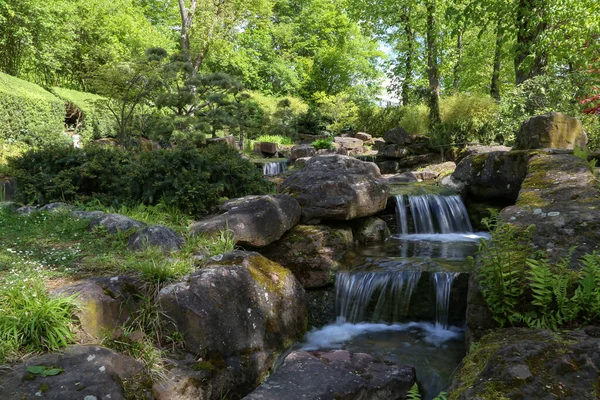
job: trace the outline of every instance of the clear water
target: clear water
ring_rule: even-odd
[[[423,323],[411,322],[403,324],[381,324],[361,323],[357,324],[345,323],[334,324],[309,332],[299,347],[305,350],[330,349],[343,349],[353,352],[370,354],[381,359],[415,367],[418,380],[422,388],[421,392],[423,400],[431,400],[447,387],[454,371],[461,361],[465,354],[464,341],[464,330],[454,327],[443,329],[431,323]]]
[[[276,162],[270,162],[263,165],[263,173],[265,176],[278,175],[282,173],[287,169],[288,163],[287,161],[280,161]]]

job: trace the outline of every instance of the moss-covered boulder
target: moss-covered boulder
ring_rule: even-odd
[[[586,134],[583,130],[581,121],[558,112],[552,112],[545,114],[531,117],[524,121],[517,134],[514,149],[538,149],[543,148],[564,149],[568,149],[572,150],[576,147],[584,148],[588,139]]]
[[[453,174],[441,179],[442,184],[465,195],[480,199],[502,199],[513,201],[517,198],[522,183],[527,172],[527,164],[530,156],[528,152],[518,151],[496,151],[492,152],[470,155],[460,161]]]
[[[600,328],[590,328],[563,334],[542,330],[512,328],[499,330],[483,337],[464,360],[454,380],[448,396],[449,400],[496,399],[570,399],[575,400],[598,399],[600,395],[598,380],[600,373]]]
[[[185,240],[173,230],[167,227],[159,225],[154,225],[145,228],[137,232],[129,238],[128,244],[128,248],[132,250],[142,250],[152,246],[158,247],[167,252],[174,250],[179,250],[185,244]]]
[[[265,246],[279,239],[287,231],[299,222],[301,210],[297,201],[289,195],[278,195],[249,196],[228,201],[222,204],[220,208],[223,213],[195,223],[191,227],[191,234],[218,235],[224,232],[230,232],[237,245],[259,247]]]
[[[373,215],[385,209],[389,190],[387,183],[382,177],[378,167],[373,163],[360,161],[352,157],[335,155],[315,156],[308,161],[303,169],[295,172],[281,184],[279,191],[290,195],[296,199],[302,208],[302,221],[314,223],[323,220],[348,220]]]
[[[373,217],[367,217],[355,221],[353,225],[353,234],[355,241],[356,241],[362,244],[371,243],[379,243],[385,241],[391,234],[389,229],[385,221],[379,218]]]
[[[536,226],[532,242],[535,248],[544,251],[555,260],[567,256],[571,247],[577,246],[572,259],[574,265],[581,255],[600,249],[600,190],[595,177],[586,161],[568,154],[546,154],[542,153],[535,156],[528,162],[526,178],[523,182],[515,205],[503,209],[501,214],[504,220],[515,225],[526,227],[532,224]]]
[[[352,247],[354,243],[352,229],[348,227],[331,227],[323,225],[298,225],[276,242],[260,250],[266,257],[279,263],[293,272],[304,288],[316,288],[326,286],[334,282],[336,272],[339,266],[337,261],[345,251]]]
[[[227,254],[218,262],[214,262],[189,276],[185,281],[167,286],[160,291],[158,299],[163,311],[165,323],[183,334],[186,349],[217,370],[226,368],[238,371],[237,377],[223,392],[234,398],[238,398],[249,392],[262,380],[274,361],[276,354],[300,338],[306,329],[307,312],[305,291],[290,271],[254,252],[235,251]]]

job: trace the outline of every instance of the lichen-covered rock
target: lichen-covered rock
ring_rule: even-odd
[[[453,174],[441,180],[442,184],[463,194],[482,199],[496,199],[516,200],[526,174],[528,161],[530,157],[529,153],[521,151],[513,151],[509,152],[499,151],[495,152],[477,154],[469,156],[460,161]]]
[[[28,358],[24,361],[11,367],[11,369],[0,370],[0,398],[4,400],[36,399],[61,400],[73,400],[77,399],[88,400],[98,399],[124,400],[132,395],[131,391],[135,391],[136,398],[150,398],[150,391],[144,388],[149,385],[150,379],[145,373],[143,364],[132,358],[98,346],[74,346],[69,348],[63,353],[52,353]],[[43,371],[48,372],[53,369],[56,373],[45,377]],[[124,387],[126,381],[130,382],[131,387]]]
[[[185,240],[179,235],[171,229],[160,225],[152,225],[154,226],[147,227],[137,232],[131,236],[128,242],[128,248],[132,250],[142,250],[151,246],[161,247],[160,248],[165,251],[178,250],[185,244]]]
[[[95,227],[100,226],[105,227],[106,231],[112,234],[115,234],[120,231],[125,232],[131,229],[135,229],[142,228],[146,226],[144,222],[134,220],[124,215],[118,214],[105,214],[101,216],[94,219],[90,222],[89,229],[91,232]]]
[[[408,149],[402,145],[394,144],[387,144],[382,151],[377,154],[387,158],[402,158],[409,155],[410,153],[409,149]]]
[[[471,274],[468,285],[466,312],[466,329],[465,336],[466,348],[469,349],[473,343],[477,342],[485,335],[494,329],[499,327],[498,323],[494,320],[493,315],[488,306],[480,286],[477,280],[476,274]]]
[[[380,151],[384,149],[386,144],[384,139],[382,138],[374,138],[373,141],[372,149],[376,151]]]
[[[532,157],[527,166],[527,174],[523,182],[515,205],[505,208],[501,214],[505,221],[518,226],[526,227],[532,224],[536,226],[533,235],[532,243],[535,248],[546,252],[555,260],[567,256],[572,246],[577,246],[572,258],[573,266],[582,255],[600,249],[600,190],[594,175],[585,161],[574,156],[563,154],[542,154]]]
[[[313,399],[376,400],[401,400],[406,398],[408,392],[416,380],[414,368],[393,363],[381,361],[366,353],[353,353],[343,350],[333,350],[331,351],[296,351],[289,354],[285,359],[281,367],[258,388],[244,399],[249,400],[296,400]]]
[[[524,150],[531,149],[549,148],[560,149],[568,149],[572,150],[576,147],[583,148],[587,143],[587,136],[582,127],[581,121],[558,112],[552,112],[545,114],[531,117],[524,121],[516,137],[514,149],[520,149]]]
[[[314,146],[306,144],[301,145],[293,146],[290,152],[290,157],[289,159],[291,163],[300,158],[311,157],[315,155],[316,154],[316,150]]]
[[[363,132],[357,132],[354,136],[355,138],[363,141],[364,142],[368,142],[373,140],[372,134],[371,136],[370,134]]]
[[[414,182],[418,182],[419,180],[416,175],[412,172],[405,172],[403,173],[389,176],[389,174],[387,178],[389,184],[408,183]]]
[[[351,228],[335,228],[322,225],[298,225],[281,238],[282,239],[260,250],[262,254],[292,271],[304,288],[313,288],[322,287],[333,283],[339,265],[337,261],[345,251],[353,246],[353,237]]]
[[[379,243],[385,241],[390,235],[390,231],[385,221],[379,218],[371,217],[356,220],[353,227],[353,235],[355,240],[361,244],[372,243]]]
[[[474,350],[467,356],[455,377],[448,398],[458,400],[487,399],[526,399],[530,400],[555,398],[577,400],[598,399],[598,377],[600,373],[600,333],[598,328],[590,328],[563,334],[543,330],[512,328],[499,330],[482,338]]]
[[[93,278],[57,289],[52,293],[62,296],[75,295],[75,299],[78,309],[76,315],[79,321],[79,326],[83,335],[82,339],[101,339],[104,333],[122,326],[139,307],[139,298],[142,293],[142,282],[138,279],[126,276]]]
[[[23,206],[16,209],[15,212],[22,215],[30,215],[38,210],[37,209],[37,208],[33,206],[31,206],[25,205],[27,206]]]
[[[61,202],[54,202],[45,205],[39,208],[38,211],[53,212],[51,213],[71,210],[74,206]]]
[[[302,222],[314,222],[322,220],[349,220],[372,215],[385,209],[389,189],[378,168],[374,163],[364,162],[351,157],[333,155],[313,157],[306,163],[304,168],[294,173],[282,183],[279,190],[294,197],[302,208]]]
[[[391,143],[401,145],[405,145],[411,143],[411,136],[404,128],[400,127],[396,127],[384,133],[384,139],[386,143]]]
[[[104,215],[104,212],[100,211],[88,211],[75,210],[71,211],[71,216],[78,219],[94,219],[100,217]]]
[[[182,333],[187,351],[197,354],[216,368],[238,368],[243,372],[238,380],[230,382],[229,395],[247,393],[260,382],[274,361],[275,353],[290,345],[301,337],[306,329],[307,309],[304,289],[290,271],[256,253],[236,251],[226,254],[219,262],[214,262],[189,276],[185,281],[167,286],[160,291],[158,300],[164,314],[165,322],[175,325],[178,331]]]
[[[281,238],[283,234],[296,225],[300,219],[301,209],[297,201],[289,195],[279,194],[273,195],[251,196],[230,200],[222,204],[220,208],[224,213],[206,219],[195,223],[191,227],[192,234],[216,235],[227,231],[231,233],[236,244],[257,247],[263,247]]]

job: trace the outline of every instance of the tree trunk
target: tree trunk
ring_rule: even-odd
[[[516,23],[517,35],[517,42],[515,58],[514,62],[516,74],[516,81],[517,85],[536,76],[543,74],[547,63],[547,55],[541,46],[536,46],[539,40],[541,35],[547,27],[547,6],[543,0],[519,0]],[[533,55],[531,66],[524,62]]]
[[[491,97],[499,101],[500,99],[500,87],[499,80],[500,76],[501,60],[501,53],[504,36],[501,24],[501,20],[502,19],[498,18],[496,32],[496,38],[494,59],[493,66],[492,78],[490,88],[490,93]]]
[[[436,24],[436,0],[428,0],[426,4],[427,12],[427,37],[426,41],[427,51],[428,79],[429,83],[430,97],[429,105],[430,109],[430,126],[435,126],[441,122],[440,113],[439,100],[440,92],[439,71],[438,64],[437,43],[436,38],[438,34]]]
[[[406,9],[404,14],[402,15],[401,20],[404,25],[404,30],[407,42],[407,47],[405,63],[405,76],[401,88],[401,93],[402,105],[407,106],[410,101],[410,91],[413,80],[413,66],[412,66],[414,55],[414,45],[415,35],[412,29],[411,20],[410,9]]]
[[[453,89],[454,93],[458,93],[459,91],[460,78],[462,58],[463,46],[463,33],[460,29],[457,34],[457,41],[456,45],[457,59],[454,67],[453,74]]]

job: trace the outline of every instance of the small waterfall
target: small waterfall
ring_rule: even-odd
[[[277,161],[279,162],[274,162],[266,163],[263,167],[263,174],[266,175],[277,175],[282,173],[287,169],[288,163],[287,161]]]
[[[404,195],[395,195],[396,211],[397,226],[402,229],[400,233],[404,235],[408,234],[408,221],[406,205]]]
[[[437,328],[448,329],[448,320],[450,296],[452,284],[458,273],[450,272],[437,272],[433,274],[433,279],[435,287],[436,299],[436,320],[435,324]]]
[[[446,233],[463,233],[472,232],[472,227],[465,207],[460,196],[456,195],[448,196],[443,196],[432,194],[427,195],[415,196],[395,195],[398,225],[403,235],[408,233],[408,224],[407,209],[405,197],[407,197],[414,228],[414,233],[421,234]]]
[[[386,271],[382,272],[363,271],[359,272],[338,272],[336,280],[336,304],[338,319],[353,323],[365,321],[385,321],[390,322],[399,321],[407,315],[411,297],[421,275],[421,271]]]

